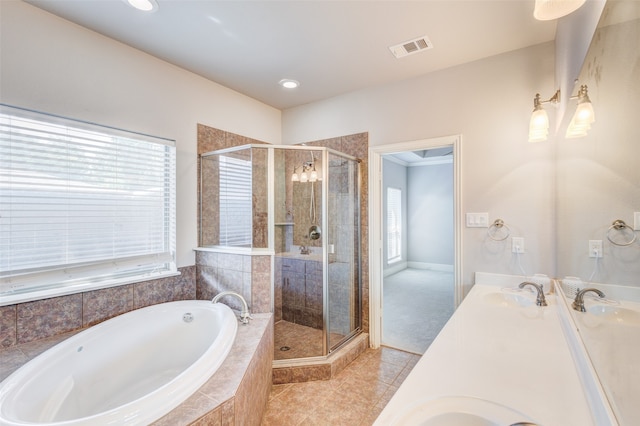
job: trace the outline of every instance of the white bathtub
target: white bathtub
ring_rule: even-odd
[[[230,308],[223,304],[213,304],[209,301],[178,301],[147,307],[124,314],[90,328],[60,343],[21,367],[0,384],[0,425],[143,425],[155,421],[179,405],[209,379],[222,363],[231,349],[237,330],[237,320]]]

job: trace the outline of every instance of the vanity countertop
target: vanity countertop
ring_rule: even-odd
[[[521,418],[512,422],[527,420],[542,425],[590,425],[594,424],[583,388],[560,324],[556,295],[547,295],[548,307],[538,307],[534,305],[535,295],[527,292],[508,292],[498,286],[476,284],[377,419],[375,426],[409,424],[407,414],[413,408],[448,399],[442,397],[463,397],[469,400],[488,401],[522,414]]]

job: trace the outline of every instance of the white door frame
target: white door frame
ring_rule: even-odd
[[[461,153],[461,135],[450,136],[383,145],[369,148],[369,221],[370,225],[369,230],[369,329],[370,347],[379,348],[382,338],[382,290],[383,262],[382,189],[382,155],[400,152],[438,148],[446,146],[453,146],[454,226],[454,302],[456,309],[462,300],[462,235]]]

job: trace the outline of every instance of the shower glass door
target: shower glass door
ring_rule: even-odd
[[[328,323],[328,347],[330,351],[336,348],[359,330],[361,326],[360,253],[359,165],[356,160],[329,151],[325,153],[328,165],[327,182],[328,191],[327,198],[327,237],[325,250],[327,255],[327,281],[326,292]]]
[[[274,148],[274,183],[273,187],[274,205],[274,300],[275,342],[274,361],[285,361],[294,359],[323,357],[361,330],[359,203],[359,166],[357,160],[335,151],[321,147]]]
[[[322,148],[274,148],[274,253],[274,297],[275,343],[274,360],[285,360],[326,356],[326,346],[323,298],[324,279],[323,252],[324,236],[322,232],[322,225],[324,216],[322,171],[324,158]]]

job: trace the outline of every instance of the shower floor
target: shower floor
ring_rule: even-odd
[[[323,355],[323,334],[322,330],[281,320],[275,324],[274,339],[274,360],[286,360],[290,359],[311,357]],[[338,342],[345,336],[337,334],[332,334],[330,338],[331,342]]]

